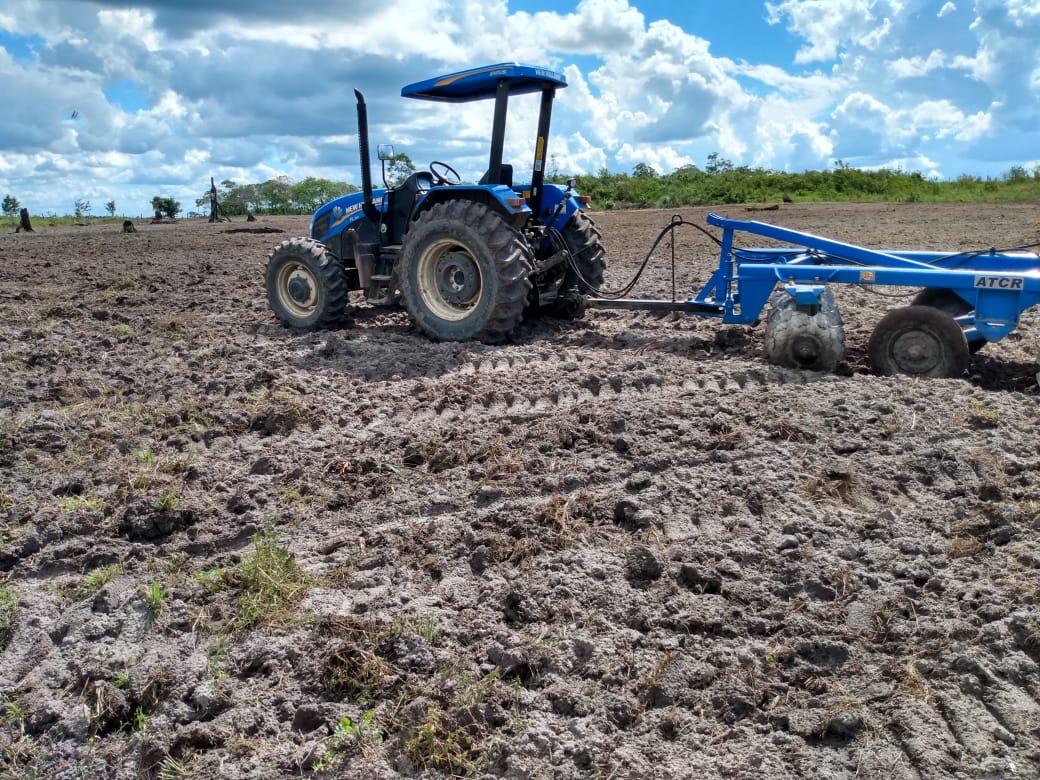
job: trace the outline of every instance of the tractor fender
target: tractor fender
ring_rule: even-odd
[[[418,200],[412,214],[413,223],[423,213],[438,204],[454,201],[467,200],[480,203],[499,213],[514,227],[519,227],[527,221],[531,213],[526,204],[516,205],[518,196],[512,189],[504,185],[452,185],[432,188]]]
[[[544,184],[542,192],[542,210],[541,219],[547,220],[551,217],[566,194],[565,187],[553,184]],[[582,207],[575,194],[572,194],[561,209],[552,226],[562,231],[575,212],[581,209]]]

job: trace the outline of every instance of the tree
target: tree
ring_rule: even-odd
[[[642,162],[636,165],[633,170],[633,177],[638,178],[657,178],[659,174],[652,166]]]
[[[386,161],[386,170],[387,182],[392,186],[397,186],[404,182],[407,178],[415,172],[415,167],[413,162],[407,154],[403,153],[397,153]]]
[[[114,199],[109,201],[105,204],[105,209],[109,216],[112,217],[115,215],[116,207],[116,203]]]
[[[312,213],[324,204],[342,195],[356,191],[356,188],[343,182],[338,182],[320,178],[309,177],[292,186],[292,200],[294,210],[298,213]]]
[[[7,193],[2,202],[2,213],[7,216],[12,216],[19,212],[21,205],[18,200],[13,196]]]
[[[271,213],[285,214],[290,212],[292,200],[292,179],[287,176],[281,176],[266,181],[259,185],[260,191],[260,199],[264,209]]]
[[[159,213],[170,219],[174,219],[181,210],[181,204],[171,197],[157,196],[152,197],[151,204],[153,209]]]
[[[76,199],[74,202],[74,216],[77,218],[89,217],[92,207],[89,200],[81,199]]]
[[[722,173],[731,172],[734,168],[733,163],[729,160],[721,157],[717,151],[709,154],[706,161],[705,170],[707,173],[713,175]]]

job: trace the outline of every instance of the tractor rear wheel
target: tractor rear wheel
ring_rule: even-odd
[[[868,346],[869,361],[877,373],[884,375],[900,374],[923,377],[958,377],[966,372],[969,362],[968,346],[962,330],[950,315],[930,306],[909,306],[890,311],[880,321],[871,335]]]
[[[417,328],[430,337],[439,340],[459,340],[478,339],[489,342],[499,342],[509,337],[521,319],[531,283],[532,256],[526,240],[497,213],[483,204],[464,199],[435,205],[422,213],[406,234],[398,262],[397,275],[403,303]]]
[[[912,305],[929,306],[944,312],[955,318],[973,311],[972,307],[958,295],[950,290],[941,288],[925,288],[912,300]],[[973,354],[977,352],[989,343],[986,339],[981,338],[968,342],[969,353]]]
[[[276,317],[288,326],[304,329],[335,327],[346,319],[347,290],[346,279],[341,262],[321,243],[311,238],[295,237],[282,242],[271,251],[265,273],[268,302]]]
[[[557,298],[538,312],[561,319],[581,318],[585,309],[583,296],[592,290],[597,290],[603,286],[606,260],[601,234],[592,219],[580,209],[574,213],[561,232],[564,241],[580,276],[572,266],[567,266],[563,280],[560,284]]]

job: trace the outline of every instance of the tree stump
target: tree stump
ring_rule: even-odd
[[[122,227],[122,232],[127,233],[135,233],[137,232],[133,222],[128,219],[124,221]]]
[[[22,208],[20,211],[20,215],[19,224],[15,232],[34,232],[34,231],[31,225],[29,212],[27,208]]]
[[[246,221],[249,222],[255,222],[256,220],[255,216],[250,212],[248,210],[246,216]]]

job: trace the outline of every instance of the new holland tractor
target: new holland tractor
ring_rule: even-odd
[[[266,270],[266,290],[271,307],[280,321],[297,328],[335,327],[345,320],[348,291],[360,290],[373,305],[403,305],[418,329],[434,339],[501,341],[509,336],[526,312],[568,318],[582,314],[585,288],[603,284],[604,254],[598,231],[582,209],[589,200],[573,193],[573,180],[564,188],[544,181],[552,107],[556,90],[568,86],[563,75],[542,68],[506,63],[455,73],[408,85],[401,92],[403,97],[454,103],[494,99],[489,167],[478,183],[465,183],[452,165],[437,160],[393,187],[386,180],[386,162],[393,152],[380,146],[384,187],[372,189],[366,104],[362,93],[356,90],[362,192],[342,196],[321,207],[313,216],[309,236],[287,239],[272,251]],[[539,92],[541,97],[533,169],[528,181],[515,180],[512,166],[502,163],[509,97]]]

